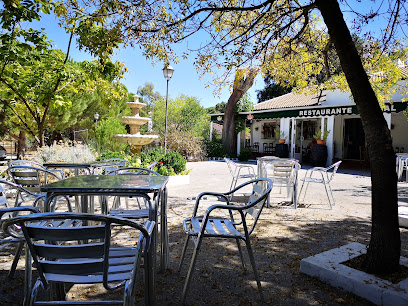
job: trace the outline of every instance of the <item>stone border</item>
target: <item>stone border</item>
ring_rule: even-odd
[[[341,288],[364,298],[377,305],[390,305],[394,306],[401,305],[408,305],[408,278],[397,284],[392,283],[361,271],[353,269],[342,264],[341,263],[366,253],[366,246],[355,242],[344,246],[321,253],[301,260],[300,267],[300,272],[316,278],[335,287]],[[401,256],[400,263],[408,268],[408,259]]]

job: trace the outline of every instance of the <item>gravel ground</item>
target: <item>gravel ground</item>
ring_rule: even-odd
[[[340,169],[332,184],[336,205],[330,211],[323,185],[310,185],[308,193],[301,206],[296,210],[287,202],[284,189],[274,188],[271,197],[271,207],[265,208],[252,238],[252,244],[267,305],[370,305],[367,301],[299,273],[300,259],[355,241],[368,245],[370,234],[371,196],[370,177],[368,171]],[[182,220],[191,215],[194,204],[194,198],[202,191],[226,192],[230,186],[231,178],[226,163],[219,161],[187,163],[190,173],[190,184],[186,185],[169,187],[168,214],[171,265],[169,270],[164,273],[158,273],[156,281],[157,305],[178,305],[192,252],[192,247],[188,251],[181,272],[177,272],[181,251],[185,237],[182,227]],[[236,244],[226,240],[207,239],[202,245],[186,302],[191,305],[206,305],[210,304],[231,305],[262,305],[250,267],[246,273],[242,270]],[[7,271],[12,259],[11,250],[7,249],[0,252],[0,304],[16,305],[21,304],[23,294],[22,290],[23,260],[19,263],[17,276],[10,282],[6,277]],[[86,288],[75,286],[70,291],[70,295],[87,299],[102,297],[104,290],[97,286]],[[400,205],[408,205],[408,183],[399,183]],[[402,256],[408,257],[408,230],[401,229],[402,249]],[[214,203],[214,199],[209,198],[203,202],[204,208]],[[143,291],[141,290],[137,301],[142,303]],[[300,169],[299,178],[304,176],[306,170]],[[108,294],[119,296],[122,292],[118,291]],[[249,266],[249,260],[244,249],[244,256]],[[237,194],[237,200],[243,195]]]

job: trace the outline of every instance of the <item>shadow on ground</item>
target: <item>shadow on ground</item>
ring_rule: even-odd
[[[370,303],[353,295],[331,287],[312,278],[299,273],[300,259],[355,241],[365,244],[369,241],[371,224],[367,221],[357,218],[351,218],[335,221],[315,221],[305,220],[301,221],[289,216],[284,217],[284,211],[277,209],[267,209],[260,220],[252,240],[254,252],[267,304],[276,305],[334,305],[338,304],[353,305],[370,305]],[[187,299],[187,304],[202,305],[217,304],[222,305],[261,304],[253,274],[248,265],[248,273],[243,272],[235,242],[223,239],[206,239],[202,246]],[[179,305],[180,298],[192,251],[190,247],[181,272],[176,272],[185,236],[181,225],[169,225],[171,264],[170,270],[157,274],[156,296],[158,305]],[[19,270],[11,281],[6,278],[7,270],[0,270],[1,305],[20,305],[23,297],[23,271]],[[79,288],[75,286],[69,293],[82,299],[107,298],[102,287]],[[408,256],[408,231],[401,229],[402,248],[402,256]],[[137,303],[143,303],[142,283],[139,284]],[[109,293],[109,297],[119,297],[122,291],[119,290]],[[244,251],[245,261],[249,266],[249,258]],[[7,256],[7,251],[3,251],[0,255]]]

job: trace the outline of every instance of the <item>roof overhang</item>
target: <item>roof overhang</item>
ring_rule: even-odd
[[[248,112],[241,112],[237,115],[244,120],[249,114],[253,115],[253,120],[271,119],[280,118],[322,117],[359,114],[356,104],[350,104],[346,105],[342,105],[334,106],[325,106],[319,105],[308,107],[302,107],[278,109],[260,110],[256,110]],[[386,103],[383,112],[388,113],[398,113],[407,109],[408,103],[406,102],[395,102],[391,103]],[[222,122],[224,116],[223,112],[218,114],[214,114],[208,115],[211,117],[211,121],[216,122]]]

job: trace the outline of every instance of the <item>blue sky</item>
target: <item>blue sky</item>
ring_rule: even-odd
[[[218,103],[223,102],[227,102],[230,94],[228,88],[224,88],[219,97],[213,95],[213,87],[206,88],[205,84],[212,80],[211,75],[206,76],[200,80],[198,75],[193,66],[194,58],[186,60],[180,60],[178,64],[170,63],[175,70],[172,78],[169,84],[169,97],[174,98],[181,94],[195,97],[199,99],[202,106],[207,107],[214,106]],[[139,86],[143,86],[147,82],[153,83],[155,90],[164,96],[166,93],[166,81],[163,76],[163,67],[160,63],[155,65],[148,61],[144,58],[139,48],[129,48],[117,50],[113,58],[114,61],[118,60],[124,63],[128,70],[128,72],[122,82],[126,86],[130,92],[136,93]],[[53,15],[45,15],[38,26],[45,28],[48,38],[53,41],[55,47],[65,52],[68,44],[68,36],[63,29],[59,28],[57,20]],[[92,58],[89,54],[78,50],[78,47],[71,48],[70,55],[75,61],[91,60]],[[264,85],[262,77],[258,76],[255,85],[250,89],[249,93],[254,104],[256,103],[256,89],[263,89]]]
[[[198,74],[195,70],[193,64],[194,58],[192,57],[187,60],[180,60],[178,64],[171,63],[175,70],[174,74],[169,85],[169,94],[170,98],[174,98],[181,94],[196,97],[199,99],[202,106],[207,107],[213,106],[220,102],[226,102],[230,96],[229,88],[224,88],[219,96],[213,96],[214,87],[206,88],[206,84],[212,80],[212,76],[208,75],[200,80]],[[143,86],[147,82],[153,83],[155,90],[164,96],[166,92],[166,82],[163,76],[161,64],[154,65],[145,59],[139,49],[130,47],[126,49],[121,49],[117,51],[113,58],[122,62],[127,66],[128,72],[122,81],[130,92],[135,93],[139,86]],[[52,15],[45,15],[41,21],[38,27],[44,27],[49,39],[52,40],[56,47],[65,52],[68,44],[68,36],[63,29],[59,28],[56,18]],[[369,12],[380,4],[370,1],[364,1],[350,0],[348,2],[352,8],[365,13]],[[71,49],[70,55],[75,61],[89,60],[93,58],[90,55],[80,51],[75,47]],[[262,77],[258,76],[255,83],[249,92],[252,101],[256,104],[256,90],[263,89],[264,85]],[[380,18],[368,24],[368,28],[377,36],[379,33],[378,29],[385,26],[385,22]],[[345,13],[346,20],[356,17],[353,14]],[[189,43],[195,43],[201,38],[198,36],[193,36],[193,40]],[[342,6],[345,11],[350,10],[350,8]],[[177,49],[182,51],[182,45]]]

